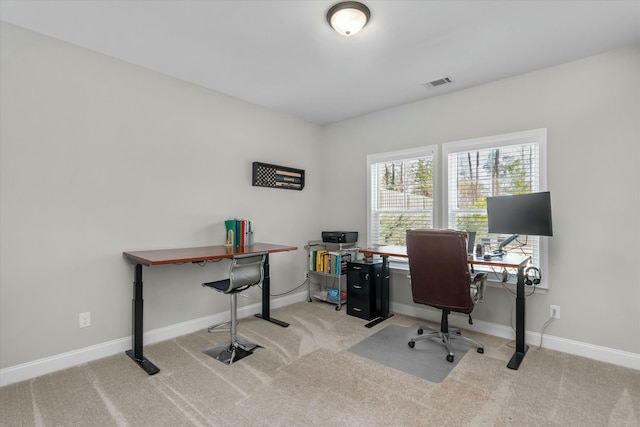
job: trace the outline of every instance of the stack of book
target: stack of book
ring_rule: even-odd
[[[351,253],[343,253],[321,249],[321,250],[312,251],[310,259],[310,270],[313,271],[336,275],[346,274],[347,268],[347,262],[351,260]]]
[[[239,247],[251,246],[253,243],[253,226],[252,221],[241,219],[231,219],[225,221],[226,233],[226,240],[225,245]]]

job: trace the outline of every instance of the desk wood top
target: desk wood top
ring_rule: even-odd
[[[490,260],[486,260],[482,257],[468,256],[468,263],[476,265],[486,265],[496,267],[516,268],[529,261],[530,257],[531,256],[507,253],[499,257],[497,255]],[[396,246],[388,245],[375,248],[360,249],[361,252],[365,254],[396,257],[407,258],[406,246]]]
[[[176,264],[192,262],[197,262],[228,258],[232,258],[235,255],[267,252],[268,253],[280,252],[297,250],[297,247],[264,243],[254,243],[252,246],[243,247],[223,246],[225,245],[215,246],[155,250],[123,252],[123,256],[133,263],[147,266],[169,264]]]

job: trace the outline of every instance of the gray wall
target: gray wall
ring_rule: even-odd
[[[550,239],[549,293],[528,299],[527,329],[539,329],[546,319],[549,304],[561,305],[562,318],[550,326],[548,334],[640,354],[640,285],[637,256],[640,161],[640,48],[636,46],[323,127],[250,104],[74,46],[2,23],[0,27],[0,191],[0,369],[130,336],[132,267],[122,258],[122,251],[219,244],[224,242],[224,219],[241,216],[255,220],[257,241],[297,245],[299,251],[272,256],[273,293],[283,292],[300,284],[306,262],[305,241],[318,238],[321,229],[358,229],[366,242],[366,154],[544,127],[548,128],[549,188],[552,192],[555,236]],[[224,268],[212,264],[201,268],[190,265],[145,268],[145,331],[152,330],[228,310],[228,300],[201,288],[200,282],[224,276]],[[306,169],[308,186],[301,192],[257,188],[250,185],[251,161],[274,163]],[[477,309],[476,319],[509,325],[509,303],[501,291],[492,288],[485,304]],[[393,275],[393,302],[411,304],[402,275]],[[91,311],[93,326],[79,330],[78,313]],[[243,304],[260,301],[257,288]]]
[[[640,354],[640,290],[638,245],[640,241],[638,222],[640,206],[640,70],[640,46],[637,45],[580,60],[330,125],[323,129],[324,159],[330,173],[326,177],[323,192],[348,180],[351,190],[334,194],[336,204],[350,207],[344,210],[329,210],[327,220],[337,224],[342,221],[365,234],[366,226],[366,154],[377,153],[539,128],[548,128],[548,187],[552,195],[554,234],[549,240],[549,269],[543,272],[549,280],[550,290],[545,294],[537,294],[527,300],[527,329],[539,332],[549,315],[549,304],[561,306],[561,319],[554,321],[545,332],[554,336]],[[510,300],[500,288],[491,288],[484,303],[474,310],[474,318],[503,325],[510,326]],[[391,287],[392,301],[412,305],[406,277],[401,274],[393,274]]]
[[[323,171],[317,161],[319,131],[315,125],[225,96],[130,64],[1,23],[1,156],[0,367],[4,368],[131,335],[132,268],[121,255],[125,251],[224,244],[224,219],[239,217],[254,220],[256,241],[299,246],[299,251],[272,255],[272,291],[279,294],[301,283],[306,259],[303,243],[318,236],[319,176]],[[209,264],[201,268],[193,265],[152,267],[144,270],[146,331],[228,310],[229,300],[200,286],[201,282],[224,277],[227,266]],[[306,169],[308,180],[304,191],[279,190],[251,186],[251,167],[253,160]],[[91,311],[92,327],[78,329],[78,313]],[[260,290],[254,287],[240,305],[259,303]]]

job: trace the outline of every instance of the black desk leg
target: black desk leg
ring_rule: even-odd
[[[518,269],[517,280],[516,307],[516,346],[515,351],[507,366],[508,368],[517,370],[523,359],[528,349],[528,347],[525,342],[525,312],[524,267],[522,264]]]
[[[381,279],[376,281],[376,296],[377,304],[379,301],[379,308],[378,317],[365,325],[365,327],[370,328],[387,319],[393,316],[389,309],[389,296],[390,274],[388,259],[388,256],[382,256]]]
[[[155,365],[143,356],[143,297],[142,264],[136,264],[135,269],[134,287],[132,305],[133,330],[132,339],[132,349],[125,352],[132,359],[146,372],[150,375],[156,374],[160,370]]]
[[[262,289],[262,312],[255,315],[257,317],[270,322],[274,323],[283,327],[288,327],[289,323],[284,322],[271,317],[270,316],[270,284],[269,261],[269,254],[267,254],[265,259],[264,268],[264,275]]]

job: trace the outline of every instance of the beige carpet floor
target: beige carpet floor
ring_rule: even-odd
[[[254,317],[243,319],[239,326],[239,335],[265,348],[229,367],[200,352],[229,338],[225,333],[209,334],[204,330],[145,347],[145,355],[162,370],[156,376],[148,376],[123,353],[30,380],[0,388],[0,426],[230,426],[234,425],[279,426],[640,426],[640,371],[625,368],[544,349],[531,348],[517,372],[505,367],[513,351],[508,340],[466,331],[462,333],[480,340],[486,346],[484,355],[470,350],[442,383],[432,383],[363,358],[347,351],[351,346],[389,324],[411,326],[419,320],[398,314],[371,329],[364,328],[365,321],[346,315],[346,310],[337,313],[330,304],[302,302],[272,311],[274,317],[291,323],[291,327],[283,328]]]

